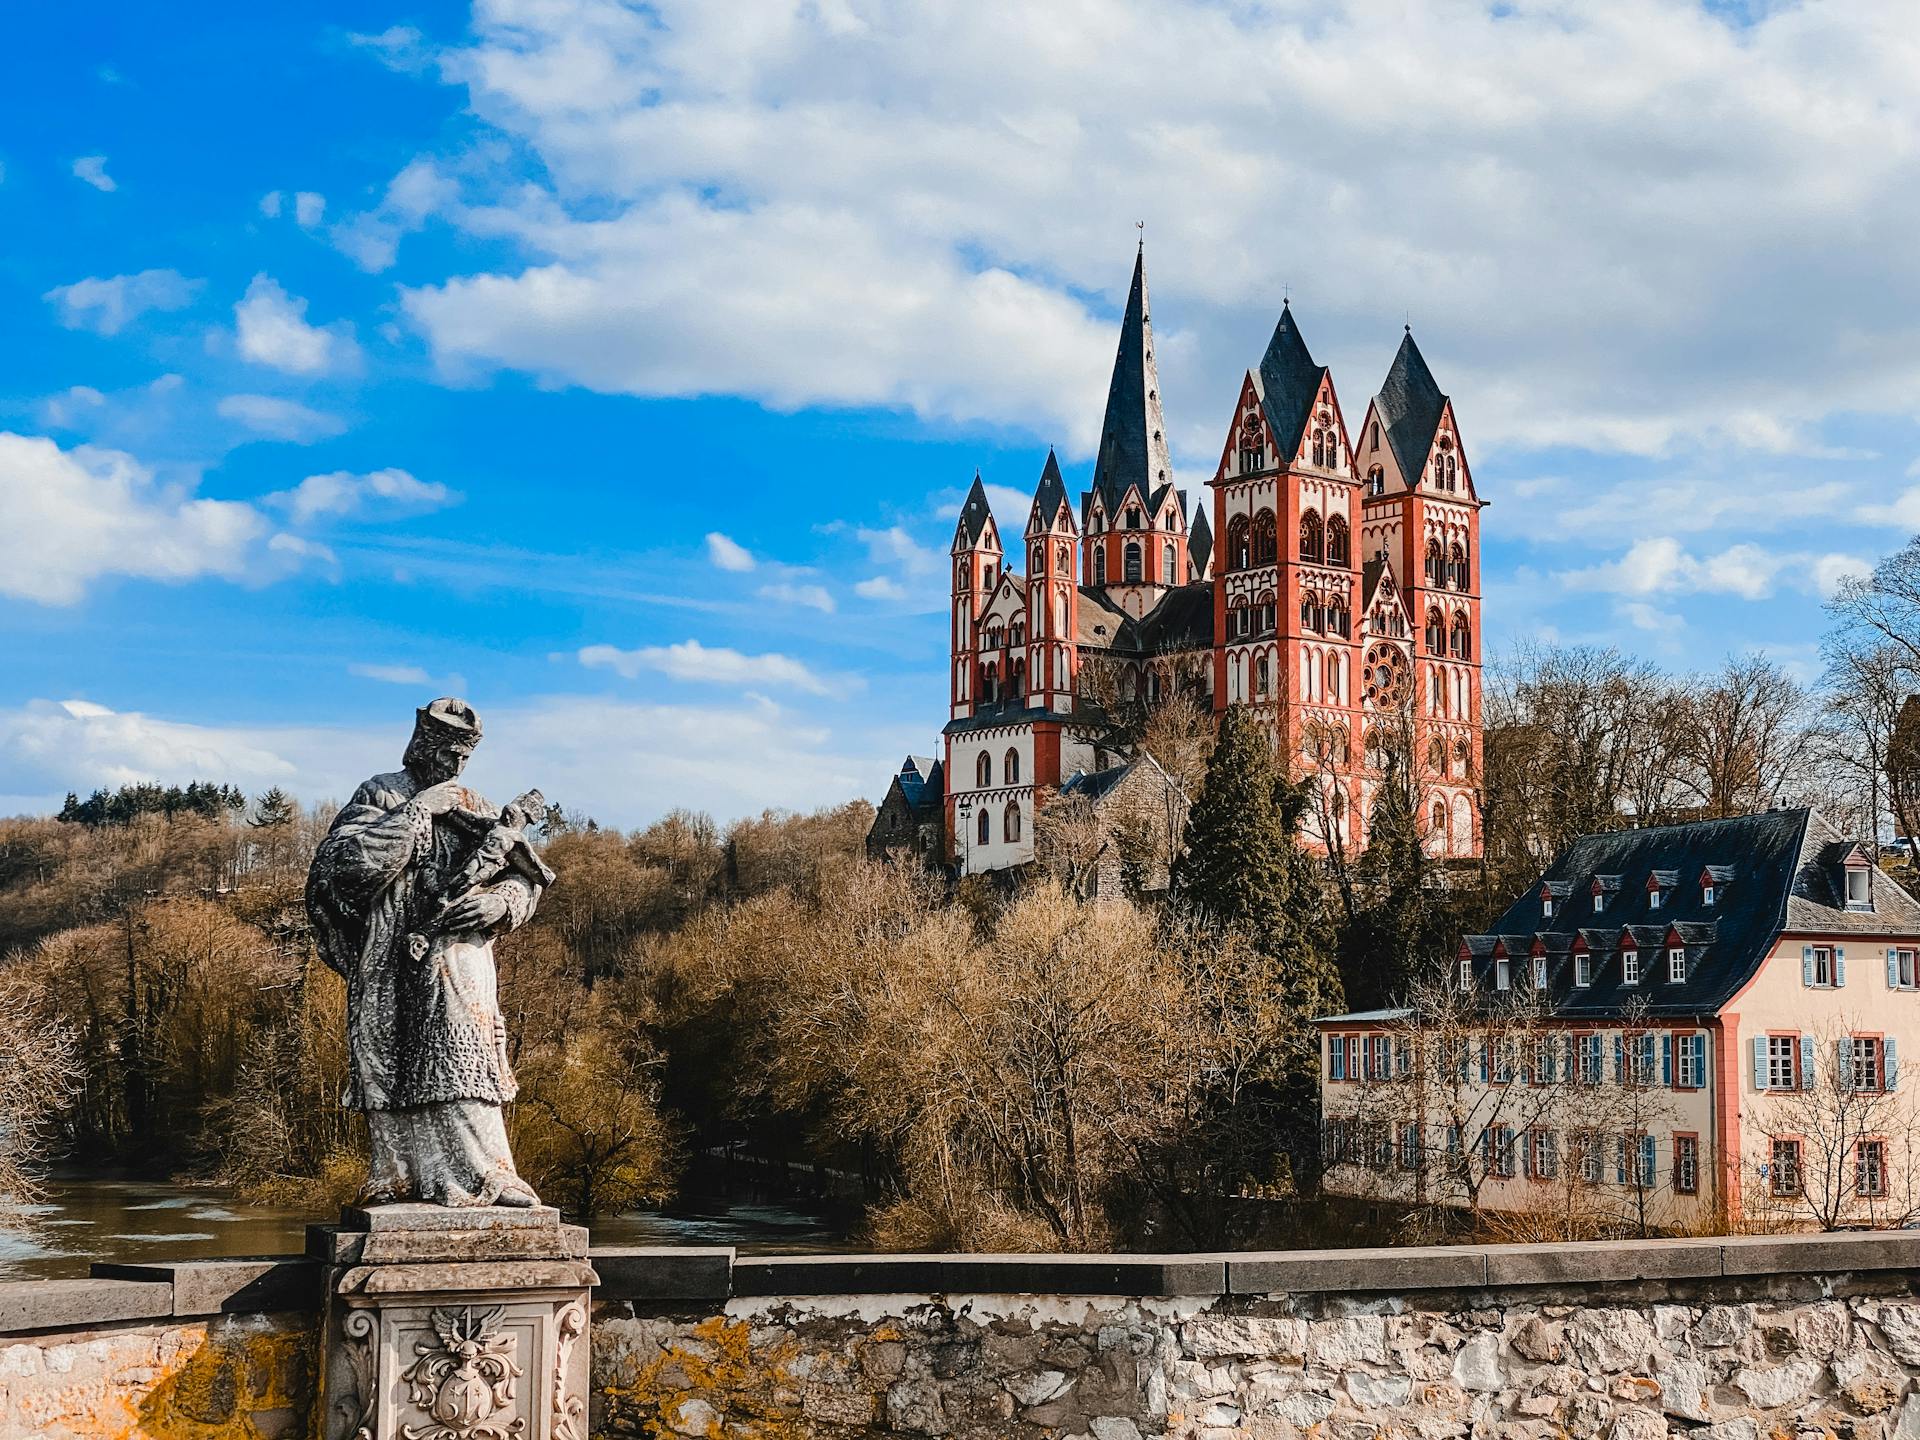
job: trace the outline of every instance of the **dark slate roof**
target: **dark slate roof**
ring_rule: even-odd
[[[945,796],[944,763],[936,758],[927,772],[917,809],[931,810],[937,812],[942,808]]]
[[[1387,573],[1388,567],[1385,558],[1378,557],[1365,561],[1363,568],[1363,576],[1361,608],[1363,612],[1371,609],[1375,596],[1375,592],[1382,576]]]
[[[1316,363],[1308,350],[1287,305],[1283,304],[1283,310],[1258,369],[1261,396],[1267,419],[1273,430],[1283,463],[1290,463],[1299,451],[1313,404],[1327,370]]]
[[[936,762],[930,758],[909,755],[903,763],[897,779],[905,799],[910,807],[918,808],[922,803],[928,777],[936,769]]]
[[[1130,634],[1131,618],[1109,602],[1103,590],[1081,584],[1076,641],[1081,647],[1104,649],[1127,648],[1122,638]]]
[[[1158,387],[1142,251],[1137,255],[1114,365],[1093,478],[1093,488],[1104,497],[1108,515],[1113,516],[1129,486],[1137,486],[1144,499],[1170,480],[1172,472]]]
[[[980,474],[977,470],[961,511],[956,533],[955,548],[960,549],[975,546],[993,517]]]
[[[1213,543],[1210,525],[1204,506],[1195,513],[1189,532],[1189,562],[1195,572],[1203,571],[1211,564]]]
[[[1713,1014],[1747,983],[1783,933],[1920,936],[1920,904],[1884,874],[1875,874],[1875,911],[1847,911],[1837,889],[1838,873],[1830,859],[1837,832],[1809,809],[1791,809],[1723,820],[1579,836],[1482,936],[1462,937],[1483,990],[1490,990],[1494,942],[1504,941],[1515,960],[1527,950],[1514,948],[1514,935],[1540,939],[1557,956],[1577,937],[1593,955],[1593,985],[1574,988],[1572,958],[1551,962],[1549,980],[1560,1015],[1571,1019],[1616,1016],[1631,1000],[1644,999],[1653,1015]],[[1710,867],[1725,875],[1715,906],[1705,906],[1697,885],[1677,885],[1654,910],[1644,881],[1656,869],[1695,878]],[[1643,950],[1642,983],[1634,988],[1621,985],[1617,951],[1622,933],[1634,936]],[[1690,952],[1687,977],[1675,984],[1652,956],[1674,932]],[[1598,916],[1592,911],[1591,882],[1600,876],[1626,879]],[[1541,889],[1565,884],[1572,890],[1550,919],[1543,914]]]
[[[1063,712],[1028,704],[1025,699],[1009,700],[977,704],[971,716],[952,719],[943,726],[942,735],[949,736],[1009,726],[1016,726],[1042,721],[1058,723],[1083,728],[1099,726],[1106,723],[1102,716],[1090,708],[1078,707],[1073,712]]]
[[[1038,518],[1042,529],[1048,529],[1053,525],[1060,506],[1067,505],[1068,500],[1061,473],[1054,451],[1051,446],[1033,502],[1032,516]],[[1069,517],[1071,522],[1071,510],[1069,506]]]
[[[1212,585],[1207,582],[1196,582],[1168,589],[1155,606],[1132,625],[1131,646],[1145,656],[1210,647],[1213,642],[1214,614]]]
[[[1138,762],[1132,761],[1091,773],[1079,770],[1061,786],[1061,794],[1083,796],[1091,802],[1097,802],[1116,787],[1131,771]]]
[[[1417,486],[1448,398],[1441,392],[1408,328],[1374,404],[1406,484]]]

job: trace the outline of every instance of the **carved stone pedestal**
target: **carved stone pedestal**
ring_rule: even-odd
[[[322,1333],[321,1440],[586,1440],[590,1291],[597,1278],[586,1260],[586,1231],[563,1223],[554,1208],[456,1208],[411,1204],[346,1210],[340,1227],[312,1227],[309,1251],[328,1263]]]

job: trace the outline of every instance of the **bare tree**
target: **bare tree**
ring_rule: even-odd
[[[1857,1227],[1903,1228],[1920,1216],[1920,1122],[1910,1090],[1902,1090],[1882,1040],[1858,1036],[1856,1022],[1843,1016],[1812,1035],[1797,1068],[1799,1089],[1765,1091],[1748,1104],[1745,1123],[1768,1139],[1771,1151],[1752,1217],[1764,1225],[1815,1225],[1826,1231]]]
[[[79,1086],[80,1072],[74,1031],[64,1021],[42,1014],[28,988],[11,980],[0,984],[0,1066],[0,1200],[18,1201],[30,1199],[37,1193],[36,1167],[47,1157],[60,1107]]]
[[[1714,684],[1688,695],[1682,714],[1680,781],[1703,818],[1724,818],[1763,810],[1782,802],[1802,780],[1811,758],[1818,753],[1814,707],[1806,690],[1770,660],[1756,654],[1728,661]]]

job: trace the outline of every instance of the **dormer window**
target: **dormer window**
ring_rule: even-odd
[[[1653,910],[1661,909],[1663,893],[1656,883],[1649,888],[1649,908]]]
[[[1605,912],[1607,901],[1606,893],[1596,891],[1593,898],[1593,907],[1595,915]]]
[[[1548,982],[1548,962],[1545,956],[1534,956],[1532,960],[1532,985],[1537,990],[1544,990]]]
[[[1641,978],[1639,955],[1637,949],[1625,948],[1621,951],[1622,983],[1628,986],[1638,986]]]
[[[1869,873],[1865,867],[1848,867],[1845,876],[1846,902],[1849,909],[1872,909],[1872,904]]]
[[[1495,986],[1498,991],[1507,991],[1510,987],[1510,963],[1507,957],[1500,957],[1496,960],[1495,975]]]
[[[1668,950],[1669,970],[1669,981],[1676,984],[1684,982],[1687,976],[1686,956],[1684,948],[1676,946]]]
[[[1472,987],[1472,962],[1470,956],[1461,956],[1459,964],[1458,988],[1463,992],[1470,991]]]
[[[1542,908],[1543,918],[1552,919],[1555,912],[1555,900],[1550,894],[1542,897]]]
[[[1575,954],[1574,975],[1574,985],[1578,988],[1589,988],[1592,983],[1592,958],[1591,953],[1583,950]]]
[[[1710,882],[1702,886],[1702,901],[1704,906],[1711,907],[1716,904],[1717,894],[1717,887]]]

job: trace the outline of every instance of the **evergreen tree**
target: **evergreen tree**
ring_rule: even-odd
[[[1371,1008],[1400,1000],[1417,977],[1450,954],[1459,929],[1435,864],[1420,835],[1418,786],[1404,748],[1385,749],[1386,772],[1375,792],[1367,833],[1368,845],[1355,866],[1356,911],[1341,944],[1341,969],[1348,1001],[1357,1008]]]
[[[275,785],[255,800],[254,814],[248,823],[255,828],[271,828],[289,824],[295,818],[296,808],[290,796]]]
[[[1290,1059],[1261,1097],[1244,1096],[1241,1104],[1262,1103],[1276,1116],[1276,1143],[1288,1154],[1297,1184],[1305,1187],[1318,1170],[1318,1038],[1308,1021],[1346,1008],[1334,947],[1334,926],[1320,864],[1295,842],[1295,831],[1306,804],[1305,792],[1280,773],[1267,732],[1244,706],[1227,709],[1200,790],[1189,813],[1184,852],[1174,872],[1176,890],[1204,924],[1224,934],[1240,935],[1268,959],[1261,985],[1293,1015],[1296,1028]]]

